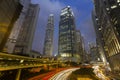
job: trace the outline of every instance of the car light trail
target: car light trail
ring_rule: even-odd
[[[60,72],[55,75],[51,78],[48,80],[67,80],[67,77],[74,71],[80,68],[71,68],[73,69],[68,69]]]

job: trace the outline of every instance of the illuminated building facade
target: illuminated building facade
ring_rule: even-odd
[[[25,54],[29,55],[31,50],[32,50],[32,45],[34,34],[36,27],[37,22],[39,14],[39,9],[40,9],[38,4],[30,4],[27,14],[25,17],[25,19],[22,26],[20,30],[20,32],[18,36],[14,50],[14,53],[19,54]]]
[[[111,69],[114,71],[120,71],[120,57],[119,59],[120,55],[120,0],[96,0],[98,1],[94,0],[95,5],[96,15],[98,19],[99,29],[101,32],[103,37],[102,38],[104,41],[104,48],[106,52],[106,56],[110,64]]]
[[[100,61],[100,55],[98,51],[98,47],[94,44],[90,43],[89,44],[90,51],[91,61],[94,62]]]
[[[51,15],[49,16],[47,25],[46,30],[45,40],[44,45],[44,51],[43,49],[44,56],[49,57],[53,56],[52,55],[53,49],[53,40],[54,26],[54,18],[53,14],[49,14]]]
[[[0,3],[0,51],[3,51],[3,49],[11,32],[12,29],[15,22],[18,18],[20,14],[23,7],[20,3],[19,0],[13,0],[15,1],[11,0],[1,0]]]
[[[82,57],[83,59],[82,55],[84,54],[83,51],[84,53],[83,46],[82,37],[80,31],[81,30],[76,30],[76,55],[80,58],[80,62],[82,62]]]
[[[75,26],[75,22],[73,13],[70,7],[70,6],[66,7],[61,10],[60,18],[59,27],[59,39],[58,50],[58,54],[63,58],[71,58],[75,56],[76,52],[76,47],[75,49],[76,45],[75,47],[76,42],[75,44],[76,40],[76,37],[75,39],[76,33]]]
[[[99,54],[102,61],[103,62],[105,63],[103,64],[107,64],[106,56],[105,55],[104,44],[104,40],[102,39],[103,37],[101,31],[101,29],[99,25],[98,19],[94,10],[92,12],[92,18],[94,26],[94,28],[96,35],[96,46],[98,49],[98,53],[96,54]]]
[[[81,54],[81,62],[83,63],[87,60],[86,57],[87,53],[85,49],[85,40],[83,36],[81,36],[82,43],[81,41],[82,45],[83,50],[82,48],[83,52]]]

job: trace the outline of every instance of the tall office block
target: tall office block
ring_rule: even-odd
[[[86,62],[87,58],[86,60],[87,52],[85,49],[85,39],[82,35],[82,41],[83,53],[81,55],[81,60],[83,63]]]
[[[75,46],[76,48],[75,44],[76,40],[75,36],[76,36],[75,26],[75,22],[73,12],[70,7],[70,6],[66,7],[61,10],[60,18],[59,27],[59,40],[58,49],[58,53],[62,58],[67,59],[74,57],[76,53],[76,51]]]
[[[43,52],[44,56],[49,57],[53,56],[52,55],[53,49],[53,40],[54,26],[54,18],[53,14],[50,14],[49,18],[48,19],[47,27],[46,28],[46,32],[44,44],[44,48]]]
[[[106,53],[107,60],[109,61],[111,69],[114,71],[120,71],[120,62],[119,64],[120,58],[119,59],[120,55],[120,26],[119,28],[120,24],[120,1],[118,0],[94,0],[95,6],[96,15],[98,19],[99,29],[101,31],[102,35],[102,40],[104,40],[104,49]]]
[[[94,44],[90,43],[89,44],[90,51],[91,61],[96,62],[101,60],[100,57],[100,55],[98,51],[98,47]]]
[[[83,46],[82,43],[83,45],[82,41],[82,37],[80,31],[81,30],[76,30],[76,53],[80,59],[80,62],[82,62],[82,58],[83,50]]]
[[[5,46],[3,51],[9,53],[13,53],[13,52],[16,42],[17,39],[22,25],[25,19],[25,17],[27,14],[28,9],[30,4],[30,0],[21,0],[20,3],[22,4],[23,8],[18,19],[17,20],[14,25],[10,35]]]
[[[107,64],[107,62],[105,54],[104,45],[104,40],[102,39],[103,37],[101,31],[101,29],[99,25],[98,19],[96,15],[95,10],[93,10],[92,13],[92,17],[94,28],[96,35],[96,45],[98,49],[98,53],[96,54],[99,54],[101,59],[104,63],[105,64]]]
[[[20,30],[20,32],[18,36],[14,51],[14,53],[18,54],[22,54],[20,55],[25,54],[30,55],[30,52],[32,48],[32,44],[34,36],[34,34],[36,27],[37,22],[39,14],[39,9],[40,9],[38,4],[30,4],[27,14],[25,17],[25,19],[22,26]]]
[[[15,1],[9,0],[1,0],[0,3],[0,51],[3,51],[3,49],[11,32],[12,29],[15,22],[18,18],[20,14],[23,7],[20,3],[19,0],[13,0]]]

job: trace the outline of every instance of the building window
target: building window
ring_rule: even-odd
[[[113,9],[117,7],[117,5],[113,5],[115,6],[111,6],[111,9]]]
[[[120,3],[120,0],[117,0],[117,3]]]

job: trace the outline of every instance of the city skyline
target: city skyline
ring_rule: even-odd
[[[0,3],[0,80],[40,80],[38,79],[45,80],[78,80],[76,79],[85,80],[120,80],[120,0],[1,0]]]
[[[61,9],[69,5],[73,10],[75,17],[76,29],[80,30],[82,35],[85,39],[85,42],[86,46],[84,46],[88,49],[87,43],[90,42],[95,42],[95,33],[93,27],[91,16],[91,12],[93,8],[93,2],[89,0],[80,1],[78,0],[76,2],[72,1],[66,1],[60,0],[62,1],[56,0],[36,0],[38,1],[32,0],[32,4],[33,3],[37,4],[36,3],[40,5],[40,11],[39,18],[36,31],[34,39],[33,48],[33,49],[41,52],[42,54],[43,50],[44,41],[45,33],[45,29],[46,25],[45,24],[47,23],[47,19],[49,15],[50,13],[51,15],[51,13],[55,15],[55,29],[54,34],[55,32],[54,37],[54,49],[53,53],[56,54],[57,54],[58,50],[58,31],[59,25],[58,25],[60,17],[59,19],[59,17]]]

